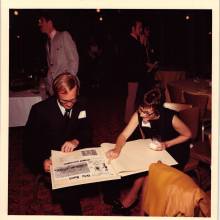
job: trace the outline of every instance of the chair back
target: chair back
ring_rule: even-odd
[[[188,104],[176,103],[172,103],[166,102],[162,105],[166,108],[179,112],[179,116],[182,121],[188,126],[192,133],[192,138],[190,138],[194,141],[197,137],[198,135],[199,125],[199,108],[197,107],[192,107],[192,105]]]
[[[165,93],[166,101],[170,101],[170,98],[167,86],[168,83],[171,82],[180,80],[184,80],[186,77],[186,72],[181,70],[160,70],[156,73],[155,78],[155,79],[161,81],[162,84],[165,89]]]
[[[186,77],[186,72],[184,71],[178,70],[180,71],[176,70],[159,70],[156,74],[155,79],[164,82],[165,86],[168,82],[180,80],[184,80]]]
[[[163,105],[163,107],[173,110],[178,112],[189,108],[192,108],[192,105],[188,104],[177,103],[171,102],[165,102]]]
[[[179,116],[182,121],[188,126],[192,133],[191,141],[195,141],[198,136],[199,126],[199,108],[197,107],[191,107],[193,108],[186,109],[179,112]]]
[[[203,95],[193,94],[195,93],[184,92],[183,95],[184,93],[184,98],[186,103],[190,104],[194,107],[199,107],[200,111],[200,118],[202,119],[204,116],[206,112],[208,101],[208,97],[207,95]]]
[[[167,87],[169,94],[171,102],[182,103],[183,103],[183,97],[182,90],[179,88],[170,84],[167,84]]]
[[[145,213],[151,216],[180,216],[191,217],[195,216],[210,217],[210,200],[208,196],[199,186],[197,186],[191,177],[176,169],[162,163],[152,163],[149,168],[149,174],[144,184],[142,193],[141,213]],[[195,210],[197,211],[195,214]]]

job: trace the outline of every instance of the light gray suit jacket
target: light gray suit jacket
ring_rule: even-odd
[[[48,42],[46,46],[47,54],[47,60],[49,71],[52,74],[48,74],[47,78],[48,88],[49,91],[52,95],[52,82],[55,77],[60,74],[64,72],[68,72],[74,75],[76,75],[78,71],[79,62],[79,58],[76,45],[68,31],[65,31],[61,32],[57,31],[54,37],[51,41],[50,51],[49,48],[49,44]]]

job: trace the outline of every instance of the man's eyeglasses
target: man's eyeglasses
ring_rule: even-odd
[[[77,102],[77,99],[75,98],[73,99],[67,100],[59,99],[59,101],[61,104],[65,104],[69,103],[73,104]]]

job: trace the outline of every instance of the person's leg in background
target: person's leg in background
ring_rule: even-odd
[[[131,189],[129,191],[125,198],[123,199],[122,203],[125,208],[128,208],[132,206],[138,198],[138,195],[142,187],[143,183],[145,179],[145,176],[140,176],[136,179],[135,179]]]
[[[120,197],[120,183],[119,181],[121,180],[114,180],[110,181],[104,182],[101,184],[103,196],[103,200],[106,204],[113,205],[114,205],[114,204]]]
[[[79,190],[77,186],[72,186],[74,187],[70,187],[59,189],[55,189],[57,190],[52,191],[53,197],[54,198],[56,202],[60,203],[62,210],[64,215],[82,215],[82,210],[81,210]]]
[[[141,203],[140,214],[140,216],[146,216],[147,214],[147,212],[146,214],[143,208],[144,201],[144,197],[145,193],[147,187],[148,175],[147,175],[143,181],[143,185],[141,191],[140,199]]]
[[[138,88],[138,83],[136,82],[128,82],[128,93],[126,101],[125,111],[124,122],[127,124],[129,121],[132,115],[135,111],[135,106],[136,96]]]
[[[141,190],[144,180],[146,177],[146,172],[138,174],[126,177],[123,181],[127,185],[125,186],[129,186],[129,189],[123,197],[122,201],[118,199],[113,205],[112,203],[112,212],[118,214],[128,216],[132,213],[129,212],[138,204],[140,198],[139,197],[139,193]]]

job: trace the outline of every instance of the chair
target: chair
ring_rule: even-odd
[[[175,103],[170,102],[166,102],[162,105],[166,108],[179,112],[179,116],[183,121],[190,129],[192,133],[192,138],[190,138],[194,141],[197,138],[199,122],[199,108],[197,107],[191,107],[193,106],[189,104]]]
[[[190,149],[190,157],[189,161],[184,168],[184,173],[188,173],[191,171],[195,171],[199,186],[202,186],[201,169],[201,163],[208,165],[210,168],[211,164],[211,148],[209,143],[202,141],[198,140],[197,135],[198,137],[199,123],[199,111],[198,107],[194,107],[191,109],[180,111],[179,115],[182,120],[187,124],[190,129],[192,133],[192,137],[191,139],[192,143],[192,147]]]
[[[167,87],[169,94],[171,102],[182,103],[183,103],[183,99],[182,90],[176,86],[170,85],[172,84],[167,84]]]
[[[159,70],[156,74],[155,78],[158,80],[162,81],[166,84],[168,82],[180,80],[184,80],[186,77],[186,72],[182,70]]]
[[[184,80],[186,77],[186,72],[181,70],[160,70],[156,73],[155,78],[155,79],[161,81],[161,84],[162,82],[164,89],[165,87],[165,91],[166,101],[170,101],[169,93],[167,88],[168,83],[171,82],[179,80]]]
[[[189,160],[185,166],[183,171],[186,173],[190,173],[191,171],[195,172],[197,180],[197,181],[200,185],[201,180],[200,173],[198,168],[199,162],[199,160],[192,157],[192,150],[194,146],[194,143],[197,138],[198,133],[199,121],[199,109],[194,107],[191,108],[185,109],[180,111],[179,114],[180,119],[190,128],[192,135],[191,140],[190,151],[190,155]]]
[[[164,107],[178,112],[182,110],[189,109],[187,108],[192,108],[192,105],[188,104],[177,103],[171,102],[165,102],[163,105]]]
[[[198,107],[192,107],[191,109],[187,109],[179,112],[179,116],[183,121],[190,129],[192,133],[192,137],[191,140],[192,146],[190,150],[190,159],[189,161],[184,168],[184,172],[188,173],[189,172],[193,170],[196,174],[198,182],[198,183],[201,187],[201,181],[200,162],[207,164],[210,168],[211,162],[211,149],[209,145],[209,143],[198,141],[197,135],[198,137],[199,123],[199,111]]]
[[[204,95],[199,95],[197,94],[184,91],[183,95],[186,102],[187,103],[193,105],[195,107],[199,107],[200,111],[200,116],[202,119],[205,115],[208,102],[208,96]]]
[[[209,96],[203,95],[198,95],[193,93],[185,92],[184,93],[184,98],[186,102],[186,103],[190,104],[195,107],[199,107],[200,111],[201,132],[202,138],[202,142],[204,142],[205,136],[205,134],[209,135],[211,132],[211,112],[207,111],[208,97]]]
[[[150,216],[170,216],[174,217],[178,216],[191,217],[195,216],[204,217],[210,217],[210,199],[206,193],[192,180],[192,178],[185,174],[183,172],[162,163],[152,163],[149,168],[149,174],[143,186],[141,208],[141,214],[145,213]]]
[[[190,107],[192,106],[187,104],[171,103],[164,103],[164,107],[166,107],[173,110],[179,111],[179,116],[182,121],[190,128],[192,135],[191,140],[190,157],[188,162],[184,168],[184,172],[187,173],[193,171],[195,172],[198,184],[201,185],[201,178],[199,162],[205,163],[206,164],[210,166],[211,164],[211,149],[208,145],[207,143],[203,142],[197,141],[199,126],[199,108],[197,107]]]
[[[191,141],[193,143],[197,140],[199,127],[199,108],[197,107],[194,107],[190,108],[183,110],[180,111],[179,114],[180,119],[190,128],[192,134]]]

